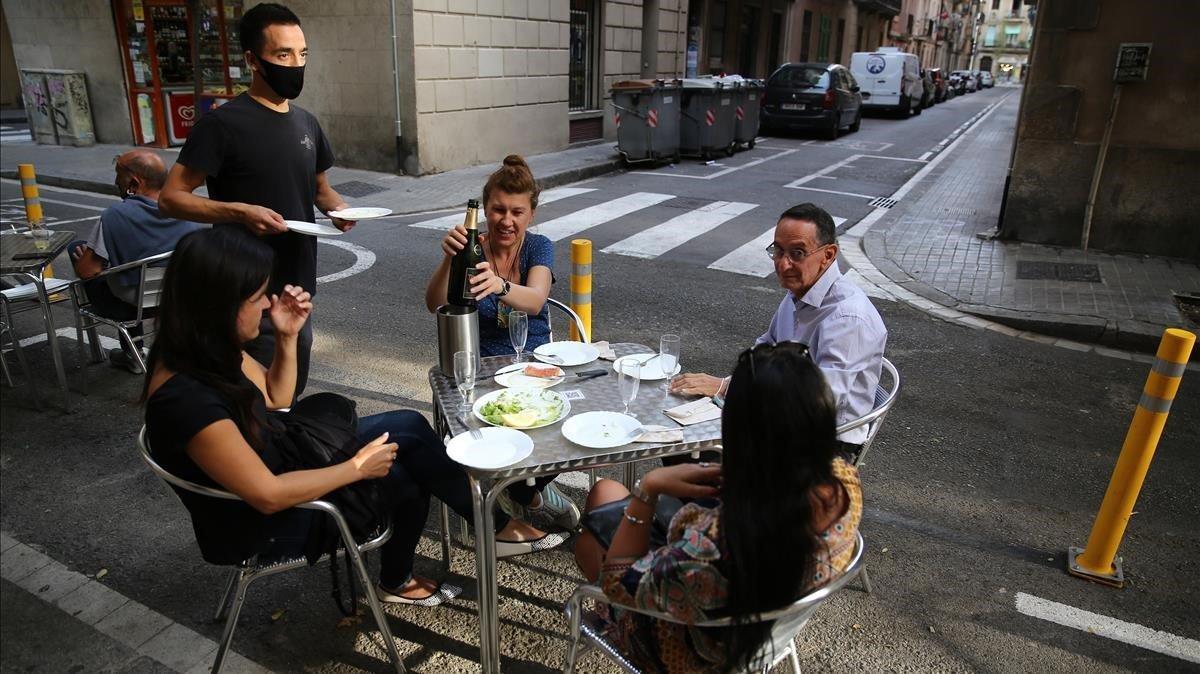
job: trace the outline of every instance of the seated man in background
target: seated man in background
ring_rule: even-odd
[[[781,301],[766,332],[758,338],[757,344],[794,341],[806,344],[814,362],[821,370],[835,398],[839,426],[859,418],[871,411],[874,405],[874,393],[880,379],[887,332],[879,314],[864,292],[843,276],[837,264],[838,248],[835,222],[826,211],[810,202],[789,208],[779,218],[772,243],[765,252],[773,259],[780,285],[789,292]],[[705,374],[687,373],[674,378],[670,386],[672,392],[723,398],[729,380]],[[840,449],[856,459],[868,429],[861,427],[839,435]]]
[[[123,201],[105,209],[85,239],[72,243],[69,248],[73,266],[78,277],[85,280],[84,287],[93,309],[97,314],[116,320],[133,320],[136,316],[139,275],[137,269],[100,279],[94,279],[105,269],[173,250],[179,238],[201,226],[195,223],[166,217],[158,210],[157,198],[168,174],[165,165],[159,154],[147,149],[135,149],[116,157],[116,188]],[[132,355],[123,351],[130,345],[123,344],[121,348],[109,351],[110,363],[138,374],[142,371]],[[134,336],[141,335],[141,326],[128,330]]]

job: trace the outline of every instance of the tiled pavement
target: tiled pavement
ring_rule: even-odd
[[[866,253],[878,268],[899,285],[946,306],[1014,326],[1070,338],[1144,350],[1154,348],[1165,327],[1198,328],[1179,314],[1172,292],[1200,292],[1200,265],[1187,261],[1132,255],[1117,255],[990,239],[978,236],[995,230],[1003,192],[1006,165],[1014,134],[1019,97],[1011,96],[977,127],[965,135],[960,146],[907,199],[902,201],[863,237]],[[1027,278],[1077,272],[1098,280],[1084,281]]]

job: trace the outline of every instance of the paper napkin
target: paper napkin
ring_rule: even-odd
[[[717,407],[709,398],[703,398],[663,411],[666,415],[680,424],[685,426],[721,418],[721,408]]]
[[[658,443],[662,444],[683,442],[683,433],[682,429],[672,429],[664,426],[652,425],[643,426],[644,433],[637,438],[636,442]]]
[[[599,341],[591,343],[599,352],[599,358],[603,360],[613,361],[617,358],[615,352],[607,341]]]

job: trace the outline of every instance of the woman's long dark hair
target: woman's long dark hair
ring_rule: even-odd
[[[261,450],[262,431],[267,425],[256,404],[263,394],[242,372],[242,346],[237,329],[237,315],[244,301],[256,293],[269,278],[274,256],[270,247],[243,230],[231,226],[197,230],[183,237],[176,246],[164,276],[158,311],[156,336],[149,357],[150,372],[160,365],[175,373],[187,375],[211,387],[232,403],[239,418],[235,420],[252,446]],[[146,400],[151,377],[147,374],[141,399]]]
[[[770,623],[748,623],[760,613],[782,607],[798,599],[814,572],[814,554],[820,544],[819,532],[814,531],[813,495],[815,487],[835,482],[832,470],[835,446],[836,410],[834,400],[819,369],[810,360],[806,347],[800,344],[760,345],[741,354],[727,392],[722,419],[723,456],[722,461],[721,532],[725,553],[722,569],[729,583],[728,609],[735,625],[726,631],[726,662],[731,669],[748,667],[769,637]]]

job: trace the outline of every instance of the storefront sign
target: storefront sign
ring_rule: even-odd
[[[170,92],[167,97],[169,137],[172,144],[180,144],[185,141],[190,130],[194,125],[197,117],[194,102],[194,94],[189,92]],[[205,112],[228,101],[231,97],[205,96],[201,100],[201,111]]]
[[[1146,80],[1152,43],[1121,43],[1119,47],[1114,79],[1115,82],[1138,82]]]

